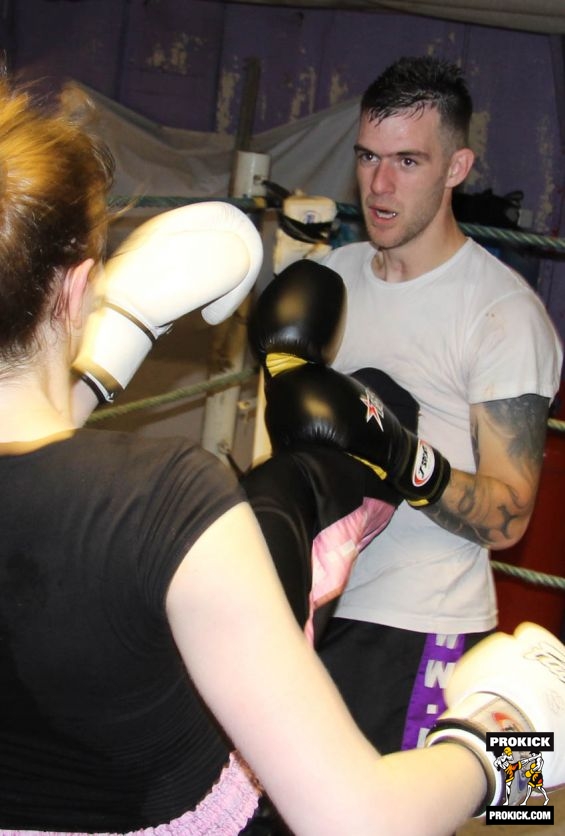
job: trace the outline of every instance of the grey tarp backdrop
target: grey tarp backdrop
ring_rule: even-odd
[[[234,139],[230,135],[168,128],[151,121],[82,85],[75,84],[76,93],[87,95],[96,105],[99,129],[116,157],[116,179],[112,196],[152,196],[222,198],[227,196],[233,157]],[[356,199],[353,148],[359,109],[359,99],[354,99],[323,111],[253,136],[250,150],[269,154],[271,158],[270,179],[290,190],[300,189],[310,194],[321,194],[346,203],[353,203]]]

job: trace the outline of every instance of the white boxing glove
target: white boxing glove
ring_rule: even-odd
[[[483,815],[487,806],[502,804],[505,800],[506,771],[496,766],[497,754],[486,749],[486,736],[488,732],[508,737],[517,744],[513,748],[514,760],[527,760],[528,748],[521,745],[520,733],[554,733],[554,751],[543,751],[543,776],[546,789],[565,783],[565,647],[552,633],[532,623],[524,623],[519,626],[513,635],[497,633],[481,642],[464,656],[456,665],[445,692],[447,708],[428,734],[425,745],[430,746],[449,741],[464,745],[476,755],[484,767],[488,785],[487,795],[476,815]],[[519,790],[515,781],[516,789],[509,801],[512,806],[524,801],[525,787]]]
[[[240,210],[225,202],[203,202],[185,206],[157,215],[141,225],[122,243],[106,264],[96,291],[97,297],[94,309],[87,320],[80,350],[73,364],[73,370],[95,391],[100,402],[111,402],[127,385],[158,337],[167,332],[178,318],[204,305],[201,316],[210,324],[216,324],[233,314],[252,288],[262,264],[263,250],[261,238],[253,222]]]

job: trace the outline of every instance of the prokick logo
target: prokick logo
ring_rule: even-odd
[[[508,731],[507,732],[487,733],[486,749],[494,754],[494,767],[505,774],[505,796],[500,805],[487,807],[485,825],[499,824],[516,825],[529,823],[554,825],[554,807],[549,805],[549,798],[544,787],[543,778],[543,753],[554,750],[554,733],[527,733]],[[540,796],[543,804],[530,804],[531,799]]]

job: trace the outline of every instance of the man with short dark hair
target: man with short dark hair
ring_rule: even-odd
[[[343,339],[333,366],[346,374],[367,367],[379,368],[414,396],[420,407],[417,449],[412,463],[412,487],[386,529],[362,552],[319,650],[359,725],[381,752],[418,746],[443,706],[442,692],[454,663],[464,650],[496,626],[497,608],[488,552],[514,546],[525,532],[533,509],[542,461],[549,406],[558,388],[563,350],[542,302],[523,279],[476,242],[465,237],[452,212],[452,193],[467,177],[475,157],[467,142],[473,102],[458,66],[429,57],[399,59],[369,86],[362,98],[359,128],[355,149],[360,197],[369,241],[345,245],[326,256],[323,262],[343,277],[347,287],[347,315]],[[442,482],[435,478],[441,464]]]

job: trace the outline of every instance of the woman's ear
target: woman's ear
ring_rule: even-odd
[[[465,180],[471,169],[475,158],[474,152],[469,148],[462,148],[455,151],[452,155],[448,171],[446,186],[450,188],[454,188],[459,185]]]
[[[88,279],[91,271],[95,264],[93,259],[89,258],[68,270],[64,280],[63,291],[63,295],[66,302],[69,319],[72,326],[77,329],[82,329],[85,318],[89,311],[85,309],[85,297],[88,292]]]

